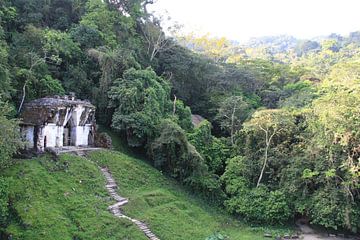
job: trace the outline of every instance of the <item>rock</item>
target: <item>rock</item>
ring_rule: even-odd
[[[110,136],[106,133],[102,132],[103,133],[97,133],[95,134],[95,138],[94,143],[96,147],[98,147],[110,149],[112,148],[112,141]]]
[[[265,232],[264,237],[268,238],[272,238],[272,234],[268,233],[266,233]]]

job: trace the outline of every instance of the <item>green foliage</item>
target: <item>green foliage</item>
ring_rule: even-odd
[[[283,223],[287,221],[291,215],[291,211],[289,207],[286,196],[283,192],[277,190],[275,191],[270,191],[266,189],[267,188],[262,186],[251,190],[247,189],[244,189],[236,194],[236,195],[225,201],[225,205],[230,212],[234,212],[245,218],[246,220],[260,223],[265,222],[271,224],[276,224]]]
[[[318,224],[330,228],[337,230],[338,229],[347,229],[353,232],[357,232],[359,229],[359,221],[360,217],[359,208],[359,204],[355,202],[349,202],[344,195],[343,190],[339,189],[335,189],[329,186],[317,191],[311,196],[308,208],[310,217],[313,224]]]
[[[280,100],[279,104],[281,107],[288,108],[300,108],[309,106],[312,102],[317,96],[316,90],[314,86],[311,82],[306,80],[307,81],[301,81],[294,83],[290,83],[284,86],[284,95],[282,99]]]
[[[13,119],[9,116],[12,110],[7,103],[2,102],[0,97],[0,171],[7,167],[11,164],[11,159],[13,154],[17,152],[18,148],[22,147],[22,143],[20,139],[19,128],[19,122],[17,119]]]
[[[191,115],[191,109],[183,103],[184,102],[180,100],[176,100],[175,105],[175,113],[177,118],[177,122],[179,126],[183,129],[187,131],[191,131],[193,128],[192,120]]]
[[[43,38],[43,50],[46,58],[48,58],[44,60],[59,64],[65,60],[74,58],[74,56],[78,55],[80,51],[78,44],[71,39],[69,34],[60,31],[50,30],[45,30]]]
[[[312,171],[309,169],[305,169],[303,172],[302,178],[306,179],[310,179],[319,175],[319,172],[317,171]]]
[[[220,182],[218,176],[208,172],[208,168],[206,163],[195,147],[189,142],[183,129],[182,129],[175,123],[169,119],[164,119],[158,126],[158,130],[159,134],[157,138],[154,139],[149,148],[149,154],[153,160],[154,166],[165,173],[189,186],[198,192],[206,196],[210,201],[219,203],[224,196],[222,191]]]
[[[251,184],[249,179],[251,179],[252,171],[248,163],[244,157],[236,157],[229,160],[224,174],[222,177],[226,187],[226,192],[229,197],[225,202],[227,209],[231,212],[238,214],[246,219],[250,221],[261,223],[264,222],[274,224],[284,223],[289,219],[292,213],[291,210],[290,205],[285,194],[279,190],[272,191],[268,189],[263,185],[261,185],[257,188],[250,189]]]
[[[250,182],[252,171],[245,158],[240,156],[236,156],[236,157],[229,159],[224,173],[221,178],[224,183],[225,183],[225,187],[226,193],[230,195],[231,196],[233,196],[244,191],[250,187]]]
[[[0,226],[5,225],[8,219],[9,215],[9,199],[10,185],[7,178],[0,177]]]
[[[2,24],[4,21],[5,23],[7,18],[11,19],[13,14],[15,14],[13,8],[9,8],[5,7],[0,3],[0,57],[0,96],[4,97],[9,98],[12,90],[11,84],[9,76],[8,61],[8,45],[4,38],[5,38],[4,30],[3,29]]]
[[[326,85],[324,90],[325,94],[314,102],[312,106],[312,111],[308,115],[309,130],[312,136],[310,143],[309,151],[317,151],[316,158],[316,164],[310,169],[304,169],[304,178],[312,178],[309,187],[310,202],[308,207],[311,215],[314,222],[333,229],[344,228],[356,232],[359,227],[355,219],[359,219],[358,211],[353,211],[359,203],[359,197],[357,192],[359,177],[358,154],[359,138],[357,129],[359,120],[358,104],[359,100],[356,85],[349,84],[345,86],[331,85]],[[338,206],[336,212],[334,209]]]
[[[65,90],[63,88],[61,84],[58,80],[54,79],[49,75],[45,75],[44,78],[42,78],[36,83],[37,87],[36,87],[38,91],[40,96],[63,95],[65,94]]]
[[[210,171],[217,174],[223,174],[226,159],[230,156],[230,147],[226,143],[224,139],[217,138],[211,135],[211,124],[206,120],[204,120],[195,128],[193,132],[188,134],[189,141],[203,157]]]
[[[109,94],[111,101],[111,106],[116,107],[113,117],[112,127],[117,130],[126,132],[128,142],[130,146],[142,146],[148,143],[149,140],[156,136],[155,135],[156,127],[162,118],[165,117],[166,112],[169,108],[170,103],[169,96],[170,90],[169,85],[163,78],[159,77],[150,69],[143,70],[129,69],[124,74],[123,78],[116,80]]]
[[[161,121],[158,127],[159,135],[152,143],[149,150],[154,162],[154,166],[160,169],[173,177],[185,182],[190,183],[200,176],[206,171],[206,167],[201,156],[191,144],[187,140],[185,132],[175,123],[168,119]]]
[[[243,123],[247,118],[250,114],[251,108],[248,103],[244,100],[242,96],[230,96],[223,101],[220,106],[217,116],[217,120],[221,128],[225,130],[226,133],[230,135],[233,144],[234,142],[233,138],[236,132],[241,129]]]
[[[135,23],[133,18],[122,15],[121,12],[113,8],[109,8],[108,4],[100,0],[91,0],[87,1],[86,8],[86,14],[82,16],[80,24],[86,27],[94,29],[100,33],[101,39],[103,39],[106,46],[109,46],[110,48],[114,48],[119,44],[117,43],[123,44],[118,40],[123,40],[128,41],[133,39],[126,39],[127,37],[130,38],[134,37],[132,33],[134,32]],[[119,32],[122,35],[118,35]]]
[[[71,29],[69,33],[71,37],[75,42],[79,43],[81,48],[83,49],[87,49],[94,48],[98,46],[103,44],[103,39],[102,39],[100,31],[95,28],[85,25],[81,24]]]

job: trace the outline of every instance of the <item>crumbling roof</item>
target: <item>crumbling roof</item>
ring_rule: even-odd
[[[205,120],[205,118],[199,115],[193,114],[192,115],[192,122],[195,127],[197,127],[201,122]]]
[[[28,125],[33,125],[38,126],[43,125],[46,123],[52,123],[63,124],[66,114],[66,109],[75,107],[81,105],[85,107],[87,112],[95,109],[95,106],[90,103],[89,101],[79,100],[72,97],[65,96],[63,97],[56,96],[52,97],[46,97],[34,100],[29,102],[25,104],[22,111],[20,115],[21,120],[21,124]],[[81,124],[85,124],[86,119],[81,122]],[[83,118],[86,116],[80,116]]]
[[[90,101],[76,99],[72,99],[72,97],[64,96],[65,97],[54,96],[52,97],[46,97],[38,99],[33,100],[29,102],[24,105],[24,109],[28,107],[55,107],[64,106],[62,107],[81,105],[92,108],[96,107],[89,102]]]

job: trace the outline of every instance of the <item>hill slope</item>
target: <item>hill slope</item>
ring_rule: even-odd
[[[108,212],[107,207],[113,203],[105,189],[105,180],[97,166],[107,166],[119,185],[119,193],[129,199],[129,203],[122,208],[127,215],[136,218],[147,223],[153,232],[162,239],[178,240],[183,239],[204,239],[215,232],[219,231],[233,239],[262,239],[262,234],[251,231],[249,227],[244,226],[227,215],[204,204],[197,198],[191,195],[175,182],[167,178],[143,161],[120,152],[104,151],[92,152],[87,158],[70,155],[62,155],[56,161],[47,156],[43,156],[35,159],[19,161],[5,173],[5,176],[11,177],[12,189],[11,195],[13,208],[12,223],[4,230],[15,239],[137,239],[146,239],[144,235],[132,224],[128,220],[115,218]]]

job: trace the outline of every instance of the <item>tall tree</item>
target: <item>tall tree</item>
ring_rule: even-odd
[[[260,184],[266,167],[268,163],[269,154],[269,150],[273,141],[273,138],[280,134],[280,133],[291,129],[290,125],[294,125],[294,120],[290,114],[287,111],[278,109],[271,109],[267,110],[261,110],[254,113],[250,121],[246,122],[244,125],[244,133],[249,135],[251,131],[255,134],[259,134],[263,136],[264,145],[264,157],[262,166],[257,182],[256,186],[258,187]]]
[[[250,113],[251,109],[248,103],[244,100],[242,96],[230,96],[223,101],[218,111],[217,119],[220,123],[220,126],[228,132],[230,133],[231,142],[234,146],[234,138],[235,134],[241,127],[242,123],[246,120]]]

